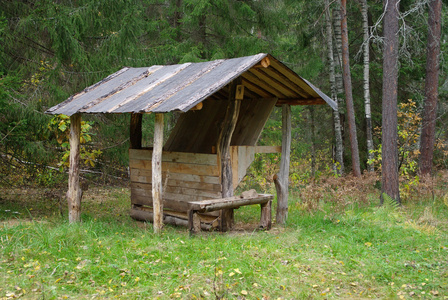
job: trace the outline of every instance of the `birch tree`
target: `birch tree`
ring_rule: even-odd
[[[329,0],[325,0],[325,8],[326,30],[326,40],[328,49],[327,53],[329,65],[329,78],[331,89],[331,98],[337,103],[339,103],[338,98],[338,93],[336,84],[335,67],[335,63],[333,47],[333,34]],[[333,111],[333,118],[335,137],[335,149],[336,171],[338,175],[342,175],[344,172],[343,149],[343,143],[341,125],[340,115],[339,110],[339,104],[337,109]]]
[[[374,166],[373,162],[374,156],[373,149],[374,151],[372,128],[372,123],[370,101],[370,78],[369,74],[370,68],[370,54],[369,50],[370,44],[370,38],[368,20],[368,7],[367,0],[360,0],[361,4],[361,8],[363,33],[363,77],[364,85],[363,83],[364,94],[365,112],[366,126],[367,158],[369,162],[367,165],[368,172],[374,172]]]

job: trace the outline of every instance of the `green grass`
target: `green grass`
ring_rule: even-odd
[[[448,243],[447,226],[448,208],[442,198],[428,199],[399,208],[374,206],[378,203],[378,195],[371,195],[370,204],[349,204],[341,208],[338,203],[322,202],[315,211],[307,212],[296,197],[291,200],[287,227],[276,227],[267,232],[255,231],[260,209],[256,207],[242,207],[235,212],[238,231],[227,233],[210,232],[191,237],[185,228],[166,226],[161,236],[153,235],[151,224],[134,221],[128,217],[129,193],[127,189],[102,188],[87,192],[83,205],[82,224],[70,224],[60,217],[55,200],[34,197],[35,201],[26,201],[30,194],[0,200],[0,298],[49,299],[111,298],[128,299],[214,299],[221,297],[228,299],[328,299],[379,298],[384,299],[433,298],[448,299]]]

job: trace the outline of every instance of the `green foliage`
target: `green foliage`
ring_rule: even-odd
[[[397,210],[400,206],[400,204],[394,199],[387,194],[383,192],[381,196],[383,200],[383,205],[386,207],[390,208],[393,210]]]
[[[64,167],[69,167],[70,143],[69,141],[70,137],[70,117],[63,115],[57,115],[51,119],[48,125],[48,129],[55,135],[57,141],[62,149],[62,156],[58,165],[63,172]],[[81,121],[80,144],[80,162],[89,167],[95,167],[95,162],[102,153],[102,151],[98,149],[94,149],[87,144],[92,141],[92,128],[93,122]]]

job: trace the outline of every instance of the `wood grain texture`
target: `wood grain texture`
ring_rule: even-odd
[[[285,224],[287,218],[288,212],[289,177],[290,160],[291,138],[291,109],[289,105],[282,105],[282,152],[281,157],[280,170],[278,174],[274,178],[274,182],[276,187],[277,195],[277,207],[276,220],[278,224]]]
[[[169,176],[168,184],[173,180],[183,181],[187,183],[185,184],[192,183],[205,184],[203,189],[208,189],[206,184],[220,185],[220,181],[219,176],[196,175],[190,174],[177,173],[165,172],[162,171],[162,181],[164,182],[166,176]],[[130,169],[131,178],[131,182],[135,182],[150,183],[152,182],[152,175],[151,170],[147,170],[135,168]]]
[[[268,119],[274,107],[277,100],[276,98],[270,98],[266,99],[245,99],[241,101],[239,114],[235,129],[232,135],[232,139],[230,145],[235,146],[255,146]]]
[[[222,124],[217,143],[218,156],[220,160],[221,172],[222,197],[224,198],[233,196],[234,189],[233,188],[233,180],[231,160],[230,145],[237,121],[240,109],[241,100],[236,100],[235,97],[237,87],[241,82],[241,78],[238,78],[230,83],[229,90],[229,95],[226,113]],[[233,224],[233,209],[226,209],[221,212],[221,219],[220,230],[225,231],[231,228]]]
[[[178,186],[169,186],[167,185],[163,192],[164,194],[169,193],[173,194],[186,195],[205,197],[212,199],[216,198],[220,198],[221,194],[221,191],[213,191],[182,187]],[[151,190],[152,192],[152,185],[147,183],[139,183],[131,182],[131,190],[141,190],[142,195],[148,194],[146,196],[150,197],[152,195]]]
[[[179,173],[196,175],[215,176],[219,176],[219,170],[218,166],[202,165],[184,163],[168,162],[161,162],[161,169],[169,173]],[[129,162],[130,168],[134,168],[146,170],[152,170],[152,165],[151,160],[142,160],[130,159]]]
[[[185,152],[181,152],[163,151],[162,156],[162,162],[171,162],[192,164],[207,165],[218,165],[218,159],[216,155],[212,154],[195,153]],[[148,149],[129,149],[129,157],[133,159],[142,160],[152,160],[152,150]]]
[[[75,114],[70,117],[70,137],[69,141],[70,145],[70,155],[69,159],[70,163],[69,170],[69,177],[68,186],[67,197],[69,216],[69,223],[80,222],[81,210],[81,205],[82,191],[79,184],[79,167],[80,145],[81,121],[81,114]]]
[[[269,230],[271,229],[272,223],[271,206],[272,208],[272,200],[269,200],[268,202],[260,204],[261,205],[261,209],[260,226],[259,224],[260,229]]]
[[[154,215],[154,220],[153,224],[155,234],[160,234],[163,226],[163,212],[162,189],[162,159],[163,137],[163,125],[164,127],[163,114],[155,114],[154,135],[154,149],[152,155],[152,192]]]
[[[204,200],[202,201],[189,201],[190,207],[194,210],[200,212],[209,212],[229,208],[237,208],[241,206],[251,205],[258,204],[263,204],[273,199],[273,195],[267,194],[257,194],[256,196],[246,197],[234,196],[225,198]]]
[[[225,115],[227,101],[223,101],[207,99],[203,102],[204,104],[203,109],[199,111],[189,111],[181,115],[170,135],[165,145],[165,151],[196,153],[211,153],[212,147],[216,146],[217,140],[219,133],[219,127]]]

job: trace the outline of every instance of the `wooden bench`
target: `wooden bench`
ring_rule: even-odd
[[[194,201],[188,201],[188,227],[191,233],[199,232],[201,229],[201,221],[198,213],[202,213],[216,211],[224,209],[235,209],[242,206],[260,204],[261,208],[261,215],[259,228],[269,230],[271,227],[271,210],[273,195],[267,194],[260,194],[256,193],[248,194],[243,194],[239,196],[217,199]]]

